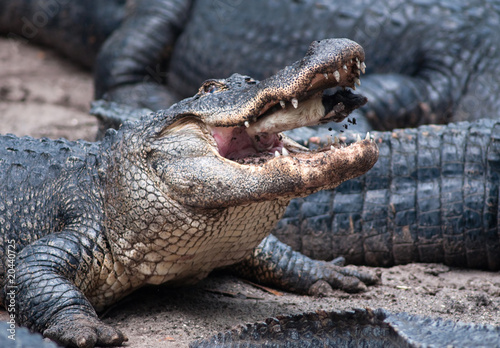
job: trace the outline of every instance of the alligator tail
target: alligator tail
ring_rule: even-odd
[[[321,259],[330,259],[342,255],[349,263],[379,266],[388,266],[413,262],[438,262],[453,266],[496,270],[500,269],[499,195],[500,169],[500,121],[490,120],[480,120],[475,122],[465,122],[440,126],[423,126],[416,129],[403,129],[390,132],[375,132],[373,136],[379,144],[380,154],[378,163],[366,174],[343,184],[333,191],[322,191],[308,197],[294,200],[273,233],[281,240],[310,257]],[[347,132],[340,135],[348,140],[353,136]]]

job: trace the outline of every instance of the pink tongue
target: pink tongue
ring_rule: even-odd
[[[281,152],[283,147],[277,135],[275,134],[260,134],[255,137],[255,143],[249,136],[244,127],[218,127],[212,129],[212,135],[217,143],[219,150],[219,154],[225,158],[235,160],[263,153],[272,154],[276,151]]]
[[[220,155],[229,159],[237,159],[246,157],[253,154],[257,154],[257,151],[254,147],[252,141],[244,129],[240,127],[233,128],[231,127],[217,127],[212,130],[212,134],[218,145]]]

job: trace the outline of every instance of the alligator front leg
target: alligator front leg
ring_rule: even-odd
[[[127,339],[120,331],[100,321],[93,307],[82,292],[82,289],[88,289],[93,285],[93,281],[96,270],[103,268],[104,251],[92,241],[95,236],[91,237],[74,232],[63,232],[56,234],[52,234],[40,239],[23,249],[16,258],[16,290],[17,320],[19,324],[40,332],[45,336],[63,344],[82,348],[97,345],[119,345]],[[103,256],[101,260],[96,259],[97,254]]]
[[[281,242],[272,235],[268,235],[254,251],[251,255],[242,262],[232,268],[236,274],[264,284],[275,286],[293,292],[318,295],[326,295],[330,292],[331,288],[343,290],[347,292],[358,292],[367,290],[366,285],[372,285],[378,283],[381,279],[376,275],[358,271],[354,268],[341,267],[330,262],[314,260],[298,252],[293,251],[291,247]],[[326,283],[330,286],[325,288]]]
[[[167,79],[166,65],[160,63],[163,59],[167,59],[178,35],[187,18],[191,1],[181,0],[172,1],[158,0],[136,1],[125,21],[109,38],[104,44],[97,57],[95,68],[95,96],[97,100],[105,96],[109,100],[137,107],[146,107],[153,110],[163,109],[171,105],[179,99],[172,90],[168,90],[164,85]],[[114,124],[115,129],[120,125]]]

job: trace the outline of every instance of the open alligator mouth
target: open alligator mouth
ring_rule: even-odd
[[[355,85],[360,85],[360,74],[365,72],[365,64],[362,57],[354,55],[343,60],[341,64],[336,64],[311,74],[305,82],[301,80],[302,90],[293,89],[290,93],[282,93],[270,98],[258,96],[262,99],[266,99],[259,109],[250,116],[241,117],[239,123],[233,126],[209,127],[211,133],[217,144],[219,155],[227,159],[243,164],[261,164],[273,158],[277,157],[309,152],[309,150],[290,139],[281,132],[305,126],[311,126],[327,123],[332,121],[341,122],[354,110],[365,104],[367,100],[364,96],[352,93],[348,88],[356,89]],[[335,139],[332,143],[318,152],[334,150],[344,146]]]

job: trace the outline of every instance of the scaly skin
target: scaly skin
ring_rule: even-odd
[[[346,5],[343,1],[318,2],[313,0],[237,1],[137,0],[129,1],[125,12],[123,2],[73,1],[59,6],[70,11],[47,10],[42,0],[0,1],[0,32],[18,39],[44,43],[58,48],[77,61],[85,60],[94,65],[97,100],[107,94],[107,99],[130,105],[158,110],[181,98],[192,95],[205,79],[228,76],[235,72],[250,75],[258,79],[269,77],[282,67],[300,58],[311,41],[331,37],[346,37],[362,44],[369,58],[368,75],[360,88],[370,101],[358,116],[358,130],[373,127],[380,130],[424,124],[498,117],[500,102],[495,93],[500,87],[500,5],[498,0],[463,0],[450,2],[446,0],[400,2],[355,0]],[[36,27],[37,36],[23,34],[23,16],[35,24],[47,17],[47,24]],[[106,36],[110,36],[93,62],[94,52]],[[93,23],[89,28],[81,23]],[[71,22],[70,29],[64,25]]]
[[[221,348],[238,347],[276,347],[277,345],[289,347],[367,347],[371,348],[380,347],[425,347],[430,346],[443,347],[447,346],[460,347],[498,347],[500,340],[500,327],[495,327],[488,325],[477,325],[422,317],[400,313],[391,313],[384,310],[356,309],[352,311],[336,312],[318,311],[314,313],[306,313],[298,315],[282,316],[275,318],[269,318],[262,322],[237,327],[229,331],[218,334],[208,339],[195,341],[190,344],[191,348],[217,347]]]
[[[333,191],[324,191],[308,197],[294,200],[273,233],[281,240],[310,257],[324,260],[343,255],[349,263],[383,266],[413,262],[438,262],[452,266],[500,270],[499,188],[500,170],[500,122],[486,119],[470,123],[465,122],[441,126],[425,126],[415,129],[402,129],[391,132],[371,133],[379,144],[380,152],[379,162],[367,174],[342,185]],[[344,138],[352,138],[352,134],[345,133]]]
[[[89,348],[98,345],[119,345],[127,339],[119,330],[101,322],[96,313],[145,284],[185,284],[197,281],[216,268],[234,265],[243,260],[269,268],[269,262],[279,262],[274,268],[280,269],[281,259],[259,259],[259,253],[251,253],[262,241],[258,250],[266,250],[266,238],[291,199],[334,187],[369,170],[378,158],[378,147],[372,140],[366,139],[347,147],[333,146],[312,152],[285,137],[279,132],[300,126],[304,119],[309,118],[308,125],[344,118],[349,112],[365,103],[365,98],[340,89],[336,94],[323,94],[324,89],[336,86],[349,87],[360,74],[356,61],[364,61],[363,48],[349,40],[325,40],[313,43],[303,59],[261,82],[236,74],[225,80],[210,80],[203,84],[196,95],[138,122],[125,124],[119,131],[109,131],[102,142],[93,143],[58,140],[23,138],[8,135],[0,137],[0,257],[1,303],[8,307],[11,292],[15,293],[15,318],[18,323],[66,345]],[[325,261],[315,261],[286,249],[280,242],[274,241],[286,261],[291,253],[299,261],[295,269],[286,268],[272,276],[255,270],[255,278],[277,285],[298,284],[292,290],[305,292],[318,281],[349,291],[359,291],[379,280],[374,275],[351,272],[346,276],[341,268],[332,268]],[[333,71],[345,63],[350,67],[336,83],[333,78]],[[308,273],[300,264],[307,264],[328,271]],[[282,108],[279,100],[286,100],[290,107]],[[300,282],[303,274],[308,282]]]

